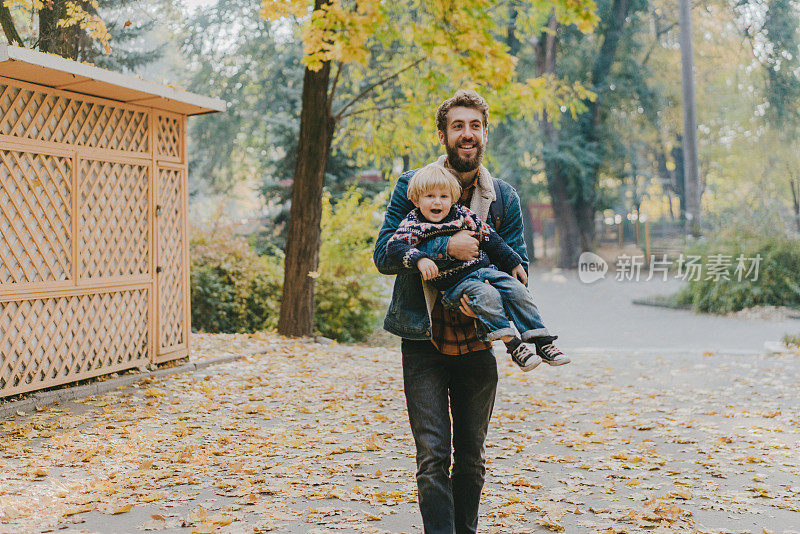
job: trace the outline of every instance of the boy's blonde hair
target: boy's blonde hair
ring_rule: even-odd
[[[435,188],[441,188],[449,191],[454,203],[459,200],[462,190],[461,186],[457,178],[443,166],[437,163],[432,163],[417,171],[411,179],[407,191],[407,196],[411,201],[416,203],[422,195]]]

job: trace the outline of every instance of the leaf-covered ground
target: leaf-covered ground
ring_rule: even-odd
[[[406,417],[398,348],[309,344],[268,334],[192,337],[198,359],[262,349],[264,353],[187,375],[177,375],[0,422],[0,532],[76,531],[99,532],[169,531],[174,532],[419,532],[412,442]],[[489,472],[481,510],[481,532],[796,532],[800,527],[800,358],[794,356],[683,355],[582,353],[567,367],[520,372],[498,349],[501,382],[487,446]]]

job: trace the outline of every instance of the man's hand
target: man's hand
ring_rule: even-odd
[[[511,270],[511,275],[518,279],[523,285],[527,286],[528,281],[528,277],[526,272],[521,264],[519,264]]]
[[[429,280],[433,278],[438,275],[439,271],[437,265],[431,259],[423,257],[417,263],[417,267],[420,271],[424,280]]]
[[[473,318],[477,318],[477,316],[471,309],[468,296],[466,294],[462,294],[462,297],[460,303],[459,309],[461,313],[469,317]]]
[[[449,239],[447,247],[447,254],[456,259],[463,261],[469,261],[478,257],[478,240],[474,236],[475,232],[467,230],[462,230],[452,235]]]

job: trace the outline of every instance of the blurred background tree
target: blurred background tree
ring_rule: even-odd
[[[8,0],[0,4],[0,23],[8,43],[62,56],[74,60],[95,64],[100,67],[118,70],[132,70],[158,59],[160,50],[147,44],[145,36],[154,29],[156,18],[154,11],[169,5],[165,0],[153,1],[147,6],[135,0]],[[113,54],[111,46],[112,41],[114,45]]]

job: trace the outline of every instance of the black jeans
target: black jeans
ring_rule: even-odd
[[[443,355],[428,341],[404,340],[402,344],[404,387],[410,423],[416,446],[417,480],[420,509],[426,534],[471,534],[477,531],[479,501],[485,477],[485,457],[484,444],[494,404],[498,377],[495,357],[491,350],[478,351],[464,356]],[[450,474],[451,450],[451,414],[452,426],[453,468]]]

